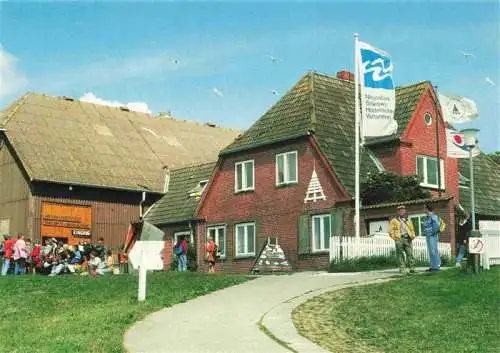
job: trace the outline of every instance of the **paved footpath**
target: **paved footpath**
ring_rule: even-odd
[[[265,276],[169,307],[150,315],[133,325],[125,334],[124,345],[129,353],[280,353],[291,352],[272,339],[259,328],[259,323],[276,337],[298,352],[326,352],[321,348],[298,334],[291,320],[291,310],[302,302],[321,293],[360,283],[387,279],[396,275],[396,270],[359,273],[333,274],[322,272],[304,272],[291,275]]]

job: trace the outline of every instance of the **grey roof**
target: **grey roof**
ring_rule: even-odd
[[[159,225],[180,222],[194,219],[194,213],[197,205],[201,198],[204,189],[203,185],[200,187],[200,182],[209,180],[217,163],[208,163],[200,165],[183,168],[171,171],[170,177],[169,190],[159,201],[155,203],[145,217],[146,220],[155,225]]]

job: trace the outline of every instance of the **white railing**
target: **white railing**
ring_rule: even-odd
[[[343,236],[332,236],[330,239],[330,261],[337,259],[350,259],[358,257],[381,256],[388,256],[395,252],[395,245],[393,240],[387,235],[373,235],[375,236],[361,237],[359,240],[359,244],[357,244],[355,237]],[[413,241],[413,254],[416,261],[429,261],[426,242],[425,237],[416,237]],[[449,243],[438,243],[438,249],[440,256],[451,257],[451,247]]]
[[[500,229],[495,229],[499,227],[497,222],[480,221],[480,230],[482,235],[485,239],[485,247],[489,261],[490,265],[500,265]]]

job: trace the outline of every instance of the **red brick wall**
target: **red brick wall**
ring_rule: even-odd
[[[400,147],[396,144],[387,144],[385,145],[370,146],[370,150],[371,149],[382,164],[384,168],[396,174],[401,174],[400,151]]]
[[[220,266],[227,272],[249,272],[256,258],[238,259],[233,258],[234,248],[235,224],[250,221],[256,222],[256,254],[260,252],[268,236],[278,237],[278,241],[292,265],[299,267],[315,266],[326,267],[328,255],[314,255],[304,262],[297,262],[298,257],[297,250],[298,220],[300,215],[306,212],[313,212],[322,211],[329,213],[336,200],[341,193],[340,189],[331,176],[327,171],[312,146],[307,139],[301,139],[275,146],[269,146],[228,156],[221,161],[220,168],[214,177],[198,215],[206,220],[206,224],[198,226],[198,236],[204,240],[199,242],[199,254],[203,255],[203,244],[206,238],[206,226],[213,224],[226,224],[226,237],[227,257]],[[298,150],[298,184],[284,187],[275,187],[275,154]],[[234,181],[235,163],[254,158],[255,172],[255,191],[251,192],[235,194]],[[303,203],[314,165],[327,200],[323,201]]]
[[[436,112],[431,91],[428,91],[419,104],[413,116],[412,120],[403,134],[402,139],[411,143],[412,147],[401,147],[401,171],[403,175],[412,175],[416,174],[416,155],[423,155],[437,157],[436,128]],[[439,143],[440,147],[439,158],[444,159],[445,169],[445,194],[454,196],[456,203],[459,199],[458,172],[458,160],[453,158],[447,158],[446,133],[443,120],[439,117]],[[427,112],[431,114],[432,118],[432,124],[428,127],[424,121],[424,116]],[[433,194],[437,195],[437,191],[433,190]]]

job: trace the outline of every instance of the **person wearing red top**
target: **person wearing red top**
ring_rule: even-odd
[[[34,247],[29,256],[30,256],[33,272],[34,275],[35,273],[37,268],[41,268],[42,267],[42,263],[40,255],[41,253],[41,246],[39,241],[37,240],[35,243]]]
[[[180,254],[177,255],[178,259],[178,271],[181,272],[187,271],[187,257],[188,247],[187,242],[184,236],[181,236],[178,242],[175,246],[175,248],[179,248],[182,250]]]
[[[13,243],[14,241],[7,235],[4,236],[5,242],[4,246],[5,248],[5,253],[4,260],[2,268],[1,273],[2,276],[6,276],[8,271],[10,267],[10,265],[13,255]]]
[[[208,242],[205,247],[206,255],[206,261],[207,259],[209,265],[208,270],[209,273],[214,273],[215,271],[214,267],[215,263],[215,253],[216,249],[214,240],[210,237],[209,236],[208,241]]]

